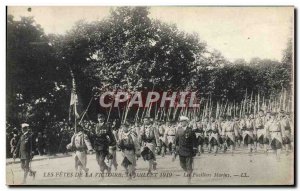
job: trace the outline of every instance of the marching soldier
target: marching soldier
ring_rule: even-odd
[[[166,144],[168,148],[170,153],[172,154],[172,144],[173,146],[175,142],[176,126],[175,128],[176,124],[175,122],[171,122],[171,124],[168,120],[166,123],[165,137],[164,140],[166,140]]]
[[[135,176],[136,162],[136,156],[139,157],[140,155],[140,147],[136,133],[134,131],[130,131],[129,124],[125,122],[124,126],[123,124],[122,126],[122,130],[119,131],[118,147],[122,150],[122,154],[124,158],[123,157],[122,166],[125,168],[126,174],[128,177],[128,179],[133,179],[131,178]]]
[[[220,116],[218,121],[216,121],[220,135],[219,142],[219,147],[221,151],[223,148],[223,152],[226,152],[227,147],[227,143],[226,143],[224,135],[222,134],[224,126],[225,126],[227,122],[225,121],[223,116]]]
[[[212,116],[211,119],[211,120],[208,126],[209,140],[209,144],[211,149],[212,147],[215,157],[216,155],[218,150],[219,142],[219,137],[220,131],[218,125],[218,124]]]
[[[285,114],[284,111],[281,111],[280,114],[280,121],[281,127],[283,130],[283,135],[282,133],[283,141],[283,146],[284,146],[286,150],[286,154],[288,154],[289,150],[291,150],[291,137],[292,139],[291,130],[291,126],[289,120]]]
[[[158,131],[151,123],[149,117],[145,117],[147,118],[144,118],[144,125],[142,126],[140,131],[141,135],[141,139],[143,142],[143,148],[141,154],[144,160],[148,161],[149,163],[148,173],[151,174],[152,172],[152,170],[156,170],[156,166],[157,166],[155,154],[156,149],[157,149],[159,153],[160,143],[159,138]]]
[[[209,142],[210,130],[208,129],[208,125],[209,119],[207,116],[202,120],[201,125],[201,126],[204,131],[204,143],[206,146],[207,148],[208,146],[208,152],[211,152],[211,150]]]
[[[227,116],[227,120],[225,124],[224,125],[222,131],[223,129],[222,135],[223,135],[225,139],[224,138],[224,142],[226,142],[226,146],[230,148],[231,153],[233,156],[233,152],[235,143],[235,133],[236,135],[235,130],[235,125],[234,121],[229,117],[231,116]]]
[[[116,120],[115,119],[112,123],[112,132],[116,141],[117,143],[118,141],[118,134],[120,127],[120,122]],[[111,160],[113,167],[114,165],[115,170],[117,170],[118,164],[117,162],[116,151],[117,150],[115,146],[115,149],[112,149],[112,156],[113,154],[112,162]]]
[[[96,152],[96,159],[98,164],[100,168],[100,172],[103,174],[106,169],[109,174],[111,172],[111,168],[110,163],[108,166],[105,162],[105,158],[109,161],[111,161],[113,157],[113,150],[115,149],[116,145],[116,141],[111,129],[105,122],[104,116],[100,114],[97,115],[98,119],[98,124],[96,124],[96,127],[94,135],[94,148]]]
[[[84,173],[88,173],[89,169],[86,167],[87,163],[87,150],[91,152],[93,151],[93,149],[91,145],[91,143],[88,137],[83,131],[83,129],[81,125],[79,125],[78,124],[77,129],[78,132],[73,135],[71,139],[71,143],[69,143],[66,147],[67,149],[72,150],[72,149],[75,150],[75,168],[77,172],[81,173],[83,169],[86,172]]]
[[[271,147],[275,154],[278,161],[280,160],[280,155],[282,147],[283,142],[282,137],[282,133],[283,135],[284,130],[281,126],[281,125],[280,121],[277,120],[275,116],[277,114],[273,112],[274,113],[271,113],[270,119],[267,123],[266,126],[267,131],[270,135],[270,143]]]
[[[197,141],[198,155],[199,157],[201,152],[202,153],[204,152],[203,148],[204,140],[204,131],[202,126],[200,122],[201,121],[197,121],[194,123],[193,130],[195,133]]]
[[[22,133],[23,133],[20,138],[17,144],[16,149],[14,155],[14,159],[18,153],[21,163],[21,167],[24,172],[24,175],[22,184],[26,184],[26,180],[29,172],[29,176],[33,176],[34,179],[35,177],[36,171],[32,171],[30,168],[30,163],[34,155],[34,145],[33,141],[32,134],[29,133],[29,124],[25,123],[23,123],[22,125],[21,123]]]
[[[16,133],[14,131],[13,137],[10,141],[11,153],[13,155],[14,163],[15,161],[15,156],[14,156],[16,149],[18,141],[18,137]]]
[[[264,114],[262,109],[261,111],[260,109],[259,114],[255,122],[256,134],[256,143],[255,147],[257,150],[257,143],[264,146],[264,152],[267,153],[267,146],[269,141],[267,135],[266,137],[265,120]]]
[[[253,116],[251,113],[250,116],[247,114],[245,116],[245,122],[242,127],[243,129],[243,139],[244,145],[246,145],[248,146],[248,150],[249,154],[251,154],[253,149],[254,141],[254,123]]]
[[[180,124],[175,137],[175,144],[173,148],[174,149],[173,162],[175,159],[176,155],[179,155],[180,165],[183,170],[187,173],[188,181],[189,184],[191,181],[191,175],[193,171],[193,157],[195,157],[197,152],[197,142],[195,132],[193,132],[193,130],[191,126],[189,126],[189,120],[186,116],[181,116],[179,120],[180,120]]]
[[[166,152],[166,142],[164,134],[165,136],[165,129],[166,129],[165,125],[161,122],[159,122],[158,125],[158,130],[160,145],[160,150],[159,148],[161,156],[164,157]]]
[[[236,124],[234,124],[236,135],[236,142],[239,148],[241,146],[242,136],[242,132],[240,128],[240,121],[238,117],[236,116],[235,115],[234,122]]]

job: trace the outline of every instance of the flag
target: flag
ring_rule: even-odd
[[[80,118],[79,117],[78,110],[77,112],[78,101],[78,97],[76,91],[76,86],[74,76],[72,72],[71,71],[72,81],[72,87],[70,99],[69,114],[69,121],[71,122],[75,122],[76,124],[76,119]]]

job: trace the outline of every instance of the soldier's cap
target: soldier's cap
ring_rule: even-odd
[[[185,116],[180,116],[179,119],[179,121],[189,121],[189,118]]]
[[[151,117],[149,116],[145,116],[144,119],[151,119]]]
[[[280,113],[284,114],[286,112],[283,110],[281,110]]]
[[[22,123],[21,126],[21,128],[29,127],[29,124],[26,123]]]
[[[264,112],[264,110],[260,109],[259,112]]]
[[[105,115],[100,113],[98,113],[97,116],[97,118],[105,118]]]

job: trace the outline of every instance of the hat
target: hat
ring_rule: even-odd
[[[189,118],[185,116],[180,116],[179,119],[179,121],[189,121]]]
[[[21,128],[28,127],[29,127],[29,124],[25,123],[22,123],[21,126]]]

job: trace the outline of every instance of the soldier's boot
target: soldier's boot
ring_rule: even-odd
[[[285,148],[286,152],[286,156],[288,156],[290,152],[290,148],[291,148],[290,144],[286,144]]]
[[[134,165],[128,165],[128,175],[127,180],[131,180],[133,177],[133,173],[134,175],[133,170],[134,172],[133,166]]]
[[[22,184],[26,184],[27,174],[28,176],[28,170],[26,170],[24,171],[24,175],[23,179]]]
[[[252,145],[250,144],[248,144],[248,155],[251,155],[252,151]]]
[[[256,151],[257,153],[257,142],[254,142],[254,149],[253,147],[255,153]]]
[[[230,147],[231,156],[233,156],[234,146],[232,144]]]
[[[200,156],[201,150],[201,145],[199,145],[197,151],[197,155]]]
[[[217,154],[218,149],[217,145],[215,146],[214,147],[214,156],[218,155]]]
[[[135,168],[133,167],[132,173],[132,177],[135,178],[136,176]]]
[[[264,152],[267,156],[268,155],[268,151],[267,144],[264,144]]]
[[[111,167],[107,167],[107,173],[110,174],[111,172]]]
[[[162,146],[161,153],[163,158],[165,155],[165,146]]]
[[[154,166],[154,162],[151,158],[151,160],[149,160],[149,163],[148,174],[152,174],[152,170]]]
[[[29,176],[32,176],[34,181],[35,179],[36,171],[34,171],[30,170],[29,172]]]
[[[155,160],[153,163],[153,170],[155,171],[157,168],[157,162]]]
[[[187,179],[187,184],[191,184],[191,173],[188,173],[187,176],[188,176]]]
[[[201,153],[204,153],[204,148],[202,144],[201,147]]]

